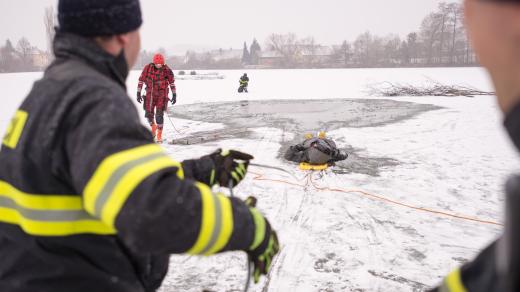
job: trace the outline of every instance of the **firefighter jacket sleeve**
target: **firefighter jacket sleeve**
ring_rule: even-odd
[[[140,76],[138,81],[138,85],[137,92],[139,93],[143,92],[142,91],[143,86],[146,81],[147,76],[149,69],[150,64],[149,64],[144,67],[142,72]]]
[[[82,194],[86,211],[103,222],[107,226],[131,249],[141,252],[162,253],[183,253],[207,255],[229,250],[248,250],[257,237],[255,233],[255,218],[250,209],[240,200],[213,193],[207,185],[197,181],[192,169],[187,168],[191,177],[187,177],[181,164],[173,160],[165,154],[160,146],[153,144],[151,134],[140,124],[136,110],[126,96],[116,99],[102,98],[113,93],[108,92],[97,94],[100,98],[92,98],[92,93],[78,100],[71,111],[71,120],[66,122],[67,132],[65,146],[66,156],[69,161],[71,181],[75,189]]]

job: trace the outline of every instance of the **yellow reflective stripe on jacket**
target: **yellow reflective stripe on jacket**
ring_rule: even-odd
[[[236,181],[238,182],[242,180],[241,179],[238,174],[234,171],[233,172],[232,170],[231,175],[235,180]]]
[[[28,118],[28,113],[22,110],[18,110],[8,126],[7,131],[3,139],[2,144],[12,149],[15,149],[19,141],[26,123]]]
[[[256,208],[250,208],[251,215],[252,215],[255,226],[255,233],[253,242],[249,248],[249,250],[255,250],[263,242],[265,238],[266,226],[264,217],[261,214]]]
[[[123,151],[112,155],[105,159],[100,165],[85,188],[84,193],[85,207],[88,212],[102,219],[102,221],[113,227],[116,218],[121,208],[129,196],[139,185],[143,181],[152,174],[164,169],[174,167],[178,167],[177,176],[182,179],[184,176],[181,164],[173,160],[164,152],[160,146],[152,144]]]
[[[460,269],[456,269],[456,270],[449,274],[446,278],[444,282],[444,286],[441,290],[441,291],[454,292],[467,292],[467,290],[464,285],[462,281],[461,276]]]
[[[78,195],[42,195],[28,194],[21,191],[4,181],[0,181],[0,222],[18,225],[28,234],[40,236],[64,236],[89,233],[106,235],[111,234],[115,234],[115,230],[89,214],[83,209],[82,198]]]
[[[246,173],[246,169],[244,164],[243,163],[239,163],[236,169],[236,172],[241,175],[242,178],[244,178]]]
[[[187,253],[192,254],[210,255],[216,253],[225,247],[231,237],[233,230],[233,217],[231,201],[226,197],[220,194],[215,195],[211,191],[209,187],[203,184],[195,183],[201,193],[202,211],[201,225],[198,237],[194,245]]]
[[[6,182],[0,180],[0,197],[8,198],[14,201],[18,206],[38,210],[83,210],[83,206],[82,197],[75,195],[66,196],[58,195],[35,195],[24,193],[14,187]]]

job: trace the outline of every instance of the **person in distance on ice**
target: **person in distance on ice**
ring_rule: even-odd
[[[504,126],[517,149],[520,149],[520,0],[465,0],[465,17],[467,30],[478,58],[489,73],[496,89],[498,105],[505,117]],[[433,291],[440,292],[520,292],[520,176],[516,175],[508,180],[506,184],[506,209],[504,233],[500,238],[486,248],[473,260],[456,269],[448,275],[440,286]]]
[[[248,93],[249,76],[248,78],[247,73],[244,73],[243,77],[242,75],[239,81],[239,87],[238,92],[241,93],[243,92]]]
[[[172,95],[171,102],[173,106],[177,100],[176,86],[173,71],[165,63],[164,56],[160,54],[156,54],[153,58],[153,62],[145,66],[139,78],[137,93],[137,100],[140,104],[144,100],[143,107],[145,111],[145,115],[151,127],[153,135],[158,143],[162,143],[162,134],[164,122],[164,113],[167,109],[169,99],[168,96],[171,88]],[[146,85],[146,93],[144,99],[141,94],[143,85]]]
[[[318,133],[317,137],[315,137],[311,134],[305,134],[305,141],[297,145],[290,146],[285,155],[285,159],[295,162],[302,163],[308,163],[312,165],[320,165],[327,164],[331,165],[339,161],[346,160],[349,155],[338,149],[334,141],[326,137],[326,133],[322,131]]]
[[[140,44],[141,9],[139,0],[58,0],[59,27],[54,42],[55,59],[18,109],[1,143],[0,158],[0,292],[102,292],[153,292],[159,288],[168,270],[170,254],[186,253],[205,256],[228,251],[245,251],[251,261],[255,283],[263,275],[268,274],[273,258],[279,251],[277,235],[267,220],[255,207],[237,198],[232,198],[212,191],[212,185],[235,186],[246,176],[248,163],[253,157],[242,152],[220,150],[199,159],[176,162],[155,142],[150,131],[141,125],[138,113],[126,90],[126,79],[139,54]]]

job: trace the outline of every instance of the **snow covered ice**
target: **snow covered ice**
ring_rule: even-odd
[[[418,207],[500,223],[503,219],[503,185],[508,175],[518,169],[517,155],[501,127],[502,119],[493,96],[471,97],[406,97],[384,98],[399,102],[409,102],[432,108],[391,122],[374,125],[336,127],[328,133],[341,148],[352,149],[357,157],[386,158],[397,163],[381,164],[377,173],[328,171],[312,174],[312,181],[293,164],[282,160],[279,154],[281,146],[300,137],[295,129],[271,126],[267,123],[247,126],[249,134],[222,140],[216,139],[193,145],[163,145],[166,151],[177,160],[197,157],[220,148],[233,148],[254,154],[256,162],[286,169],[297,178],[279,171],[251,167],[249,176],[235,189],[235,195],[244,198],[252,194],[259,199],[258,208],[266,214],[279,234],[282,250],[273,267],[269,279],[251,287],[251,291],[422,291],[438,283],[449,271],[472,258],[502,231],[500,226],[459,219],[412,209],[357,192],[343,193],[317,189],[327,187],[375,194],[390,200]],[[205,102],[219,103],[226,102],[284,100],[327,99],[374,100],[383,98],[366,96],[365,89],[368,84],[386,81],[419,84],[430,78],[442,83],[470,85],[482,90],[492,90],[484,71],[478,68],[430,69],[284,70],[246,71],[251,78],[249,94],[236,94],[239,78],[244,71],[219,71],[226,79],[214,80],[177,80],[178,104],[189,109],[188,105]],[[241,291],[246,277],[246,261],[244,253],[229,253],[208,258],[172,256],[170,270],[161,291]],[[0,87],[3,91],[0,119],[0,131],[4,132],[10,118],[41,73],[0,74]],[[229,120],[216,121],[178,119],[175,106],[169,110],[176,129],[166,120],[164,136],[168,141],[202,131],[224,131],[232,126]],[[139,72],[133,71],[128,80],[128,91],[133,100]],[[143,121],[142,106],[136,103]],[[276,182],[282,180],[302,186]]]

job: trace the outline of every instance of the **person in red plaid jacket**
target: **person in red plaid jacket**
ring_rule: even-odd
[[[169,99],[168,96],[170,88],[172,92],[172,105],[176,103],[176,89],[174,75],[171,69],[165,64],[164,57],[160,54],[156,54],[153,59],[153,62],[145,66],[140,76],[137,91],[137,100],[140,104],[144,100],[143,106],[146,113],[145,115],[152,129],[153,136],[155,137],[157,142],[162,143],[162,133],[164,121],[164,113],[167,109]],[[146,86],[146,94],[143,99],[141,94],[144,83]]]

